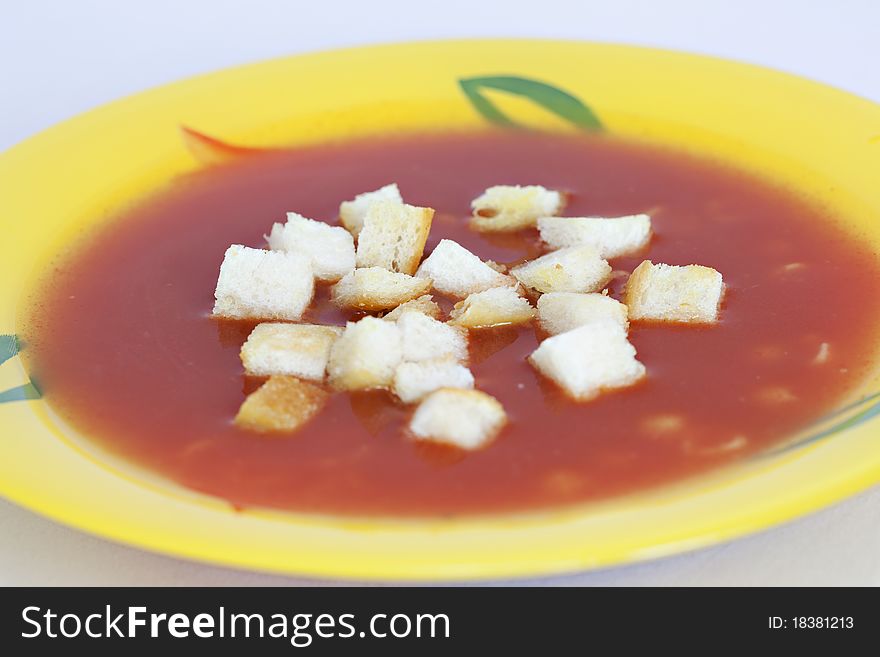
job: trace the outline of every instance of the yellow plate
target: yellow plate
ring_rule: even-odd
[[[46,131],[0,156],[0,335],[17,333],[27,288],[68,239],[169,179],[199,165],[179,136],[181,123],[248,147],[299,144],[380,132],[477,127],[489,118],[548,127],[590,127],[590,116],[578,103],[532,83],[524,92],[507,78],[465,84],[480,108],[462,92],[461,80],[495,75],[542,81],[585,102],[611,134],[712,154],[809,193],[833,208],[840,221],[880,249],[880,106],[796,77],[736,63],[664,51],[570,42],[497,40],[405,44],[321,53],[252,65],[192,79],[118,101]],[[557,512],[451,521],[357,520],[254,511],[235,513],[225,504],[184,490],[96,453],[56,420],[27,378],[27,348],[18,357],[9,337],[0,341],[0,494],[37,512],[108,538],[171,554],[225,564],[281,572],[337,577],[434,580],[534,575],[582,569],[671,554],[744,534],[806,513],[880,481],[880,401],[880,367],[853,395],[853,405],[799,438],[794,445],[695,480],[598,505]]]

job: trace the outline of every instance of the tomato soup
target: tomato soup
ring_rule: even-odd
[[[26,335],[33,373],[56,412],[91,442],[186,487],[229,501],[234,506],[345,514],[428,516],[531,510],[606,498],[679,480],[763,451],[827,413],[863,378],[876,343],[880,311],[880,269],[876,255],[839,229],[821,207],[728,166],[681,153],[601,138],[512,131],[384,138],[251,155],[187,175],[130,208],[65,254],[39,296]],[[224,251],[232,243],[265,248],[264,233],[289,210],[335,224],[340,202],[392,182],[397,182],[408,203],[437,209],[425,254],[443,238],[454,239],[484,259],[511,264],[541,253],[536,231],[482,235],[468,228],[470,201],[492,184],[535,184],[568,192],[567,216],[651,214],[655,236],[644,254],[610,261],[618,273],[610,292],[617,297],[628,273],[645,258],[669,264],[701,264],[720,270],[727,286],[719,324],[708,327],[632,324],[629,336],[649,374],[639,385],[575,404],[525,362],[542,337],[532,325],[471,331],[470,364],[477,386],[503,403],[510,421],[491,446],[471,453],[411,440],[404,429],[412,410],[384,391],[333,394],[324,411],[294,435],[263,435],[238,429],[232,421],[245,396],[262,382],[244,377],[238,351],[255,324],[212,320],[213,292]],[[343,324],[350,316],[330,305],[327,288],[321,286],[306,321]]]

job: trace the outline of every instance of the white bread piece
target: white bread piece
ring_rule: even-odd
[[[588,245],[582,245],[553,251],[536,259],[513,268],[510,273],[524,285],[541,293],[562,292],[589,293],[600,290],[611,277],[612,268],[593,247]]]
[[[384,320],[395,321],[405,312],[413,310],[438,320],[442,313],[439,305],[433,299],[431,295],[424,295],[406,302],[405,302],[382,317]]]
[[[698,265],[676,266],[664,264],[655,264],[646,259],[633,271],[627,282],[623,300],[628,307],[630,320],[646,320],[683,323],[712,324],[718,321],[719,309],[724,290],[722,275],[713,268]]]
[[[535,311],[527,299],[523,298],[520,294],[521,287],[517,286],[492,288],[481,292],[474,293],[456,304],[450,314],[449,324],[465,328],[486,328],[495,326],[519,324],[529,322],[535,315]]]
[[[221,266],[215,293],[214,317],[230,319],[298,320],[311,302],[314,292],[314,278],[309,258],[300,254],[262,250],[239,245],[232,245],[227,249]]]
[[[246,374],[254,376],[289,375],[313,381],[323,381],[331,347],[343,331],[341,327],[307,324],[273,323],[261,323],[255,327],[242,347],[240,355]]]
[[[611,319],[621,326],[624,331],[628,330],[628,310],[626,306],[615,299],[600,293],[591,293],[585,294],[562,292],[554,292],[541,295],[537,302],[538,320],[543,330],[552,335],[560,334],[599,319]]]
[[[374,202],[382,200],[403,203],[402,197],[396,183],[392,183],[374,191],[359,194],[352,200],[341,203],[339,212],[340,220],[344,227],[357,239],[363,227],[365,217],[370,207]]]
[[[473,214],[471,224],[474,229],[483,232],[515,231],[534,226],[538,217],[551,216],[561,211],[564,205],[563,195],[556,191],[540,186],[498,185],[489,188],[471,203]]]
[[[444,388],[429,394],[418,406],[409,424],[410,431],[416,439],[444,443],[468,450],[478,449],[492,440],[508,420],[502,405],[496,399],[481,391]]]
[[[511,286],[516,283],[512,278],[500,272],[454,241],[443,239],[423,262],[416,272],[416,277],[432,279],[434,288],[440,293],[457,298],[462,298],[473,293],[496,287]]]
[[[466,332],[461,329],[439,321],[416,311],[408,311],[403,313],[397,321],[402,337],[403,360],[409,362],[448,358],[456,361],[463,362],[467,360],[468,348]]]
[[[395,370],[402,359],[402,339],[400,330],[396,323],[386,321],[373,317],[367,316],[356,322],[349,322],[342,335],[331,348],[327,369],[330,383],[337,389],[346,390],[358,390],[391,386]]]
[[[393,385],[393,392],[405,403],[413,403],[421,399],[428,394],[443,388],[472,389],[474,385],[474,377],[467,367],[451,359],[439,359],[402,363],[396,368]]]
[[[293,432],[302,426],[323,408],[329,396],[328,392],[317,386],[290,376],[272,376],[259,388],[248,396],[241,406],[233,422],[243,429],[262,432]]]
[[[334,303],[342,307],[368,311],[377,311],[395,308],[405,302],[421,296],[430,290],[432,283],[431,279],[418,278],[397,272],[393,272],[381,267],[371,267],[362,269],[356,269],[345,276],[331,288],[331,297]]]
[[[626,333],[617,322],[607,319],[593,321],[576,329],[547,338],[529,357],[529,362],[542,374],[555,382],[575,400],[584,401],[594,398],[604,390],[630,386],[645,376],[645,366],[636,359],[636,350],[627,340]]]
[[[537,223],[542,240],[552,248],[562,248],[584,244],[592,245],[604,259],[610,259],[634,253],[642,249],[650,242],[652,232],[650,215],[640,214],[613,218],[591,217],[540,217]]]
[[[363,268],[376,266],[412,275],[418,268],[432,223],[434,212],[432,208],[417,207],[392,201],[383,200],[372,203],[367,212],[358,240],[356,255],[357,266]]]
[[[315,279],[326,282],[335,282],[355,268],[355,254],[354,241],[350,233],[340,226],[332,226],[289,211],[286,224],[274,223],[270,233],[266,238],[271,250],[305,254],[310,258]]]

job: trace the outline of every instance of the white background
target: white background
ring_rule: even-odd
[[[368,0],[351,2],[275,0],[154,0],[147,2],[108,0],[0,0],[0,149],[4,149],[51,124],[115,98],[176,79],[232,65],[312,50],[379,42],[454,37],[504,36],[573,38],[669,47],[749,61],[804,75],[880,101],[880,3],[873,0],[810,0],[714,2],[694,0],[636,1],[480,0]],[[835,507],[765,533],[714,548],[651,563],[538,581],[557,585],[861,584],[880,585],[880,488]],[[55,524],[0,500],[0,585],[96,584],[113,585],[294,585],[309,581],[203,566],[115,545]]]

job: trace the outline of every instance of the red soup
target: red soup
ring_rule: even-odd
[[[440,515],[524,510],[606,498],[680,479],[762,451],[831,410],[863,376],[875,344],[880,308],[880,269],[875,255],[835,227],[825,211],[748,175],[694,157],[605,138],[566,137],[514,132],[390,138],[254,155],[188,175],[131,208],[63,259],[39,300],[27,335],[34,373],[54,409],[85,436],[106,449],[192,489],[225,499],[235,505],[347,514]],[[540,339],[532,326],[471,332],[471,366],[477,386],[502,402],[511,422],[484,450],[468,452],[412,441],[404,431],[411,411],[384,391],[334,395],[322,413],[294,435],[272,436],[246,432],[231,423],[245,395],[261,383],[244,377],[238,351],[254,324],[213,321],[210,317],[219,264],[230,243],[265,247],[264,233],[289,210],[334,223],[340,201],[397,181],[407,202],[437,209],[426,254],[443,238],[454,239],[483,258],[509,264],[540,253],[536,232],[484,236],[468,229],[469,203],[486,187],[498,184],[537,184],[570,192],[566,216],[651,213],[655,236],[646,253],[610,262],[616,270],[630,271],[644,258],[671,264],[703,264],[721,271],[728,287],[719,325],[705,327],[632,324],[630,338],[649,374],[641,384],[578,405],[536,374],[525,359]],[[307,320],[343,324],[347,316],[330,306],[323,288]]]

